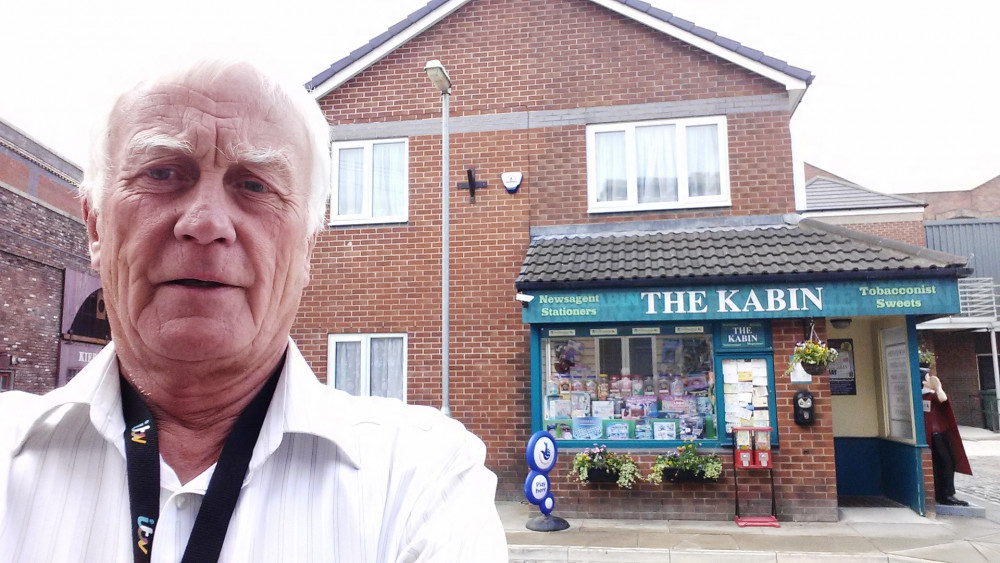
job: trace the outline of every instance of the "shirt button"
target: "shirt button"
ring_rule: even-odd
[[[179,509],[183,509],[188,505],[188,501],[186,497],[187,496],[178,496],[176,499],[176,504],[178,508]]]

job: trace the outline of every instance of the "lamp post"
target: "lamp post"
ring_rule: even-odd
[[[449,349],[450,329],[449,311],[450,307],[450,239],[449,186],[448,178],[449,170],[449,104],[451,81],[446,70],[439,60],[431,60],[426,63],[424,69],[433,85],[441,92],[442,106],[442,244],[442,402],[441,410],[446,416],[451,416],[449,400],[449,369],[450,353]]]

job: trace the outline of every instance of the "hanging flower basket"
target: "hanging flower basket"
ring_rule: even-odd
[[[819,375],[825,372],[829,363],[835,360],[838,356],[838,350],[828,347],[826,343],[817,339],[812,339],[797,343],[791,356],[788,369],[785,374],[789,374],[793,371],[796,364],[801,364],[803,370],[812,375]]]
[[[816,376],[823,374],[828,368],[828,363],[815,363],[801,362],[802,369],[807,373],[811,375]]]

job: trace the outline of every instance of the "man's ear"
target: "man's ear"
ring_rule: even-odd
[[[91,209],[89,200],[85,198],[82,201],[82,208],[88,235],[91,261],[92,268],[96,271],[100,272],[100,244],[97,226],[98,213],[93,209]]]

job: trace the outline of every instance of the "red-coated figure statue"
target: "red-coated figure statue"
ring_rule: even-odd
[[[954,475],[956,471],[972,476],[972,471],[962,441],[951,405],[939,379],[935,376],[929,375],[929,368],[921,368],[923,383],[922,392],[926,439],[932,453],[936,503],[944,505],[968,506],[968,503],[955,497]]]

